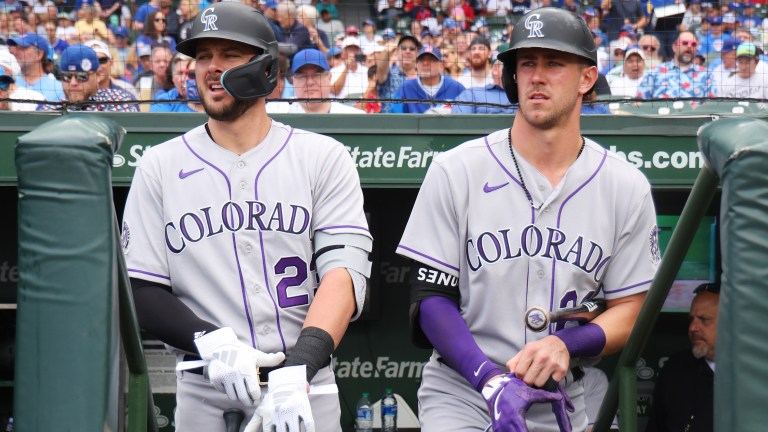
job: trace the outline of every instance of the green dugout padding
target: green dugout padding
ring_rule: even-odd
[[[762,432],[768,428],[768,368],[766,364],[768,357],[768,245],[768,180],[766,173],[768,166],[768,123],[759,120],[734,118],[717,121],[703,127],[699,134],[699,148],[721,180],[722,190],[721,217],[722,282],[718,320],[717,353],[717,365],[715,383],[715,430],[719,432]]]
[[[15,154],[19,196],[19,272],[14,395],[14,418],[17,431],[98,431],[117,430],[118,356],[116,265],[110,165],[113,153],[123,139],[124,130],[111,120],[85,115],[67,115],[46,123],[18,138]]]

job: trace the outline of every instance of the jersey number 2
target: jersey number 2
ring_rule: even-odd
[[[288,288],[295,287],[302,285],[306,280],[308,275],[307,264],[299,257],[293,257],[286,257],[282,258],[275,264],[274,268],[276,275],[284,275],[291,268],[295,268],[295,275],[283,277],[277,285],[276,289],[277,291],[278,303],[281,308],[287,308],[309,304],[309,298],[307,294],[290,296],[288,293]]]

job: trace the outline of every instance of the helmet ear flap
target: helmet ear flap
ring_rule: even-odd
[[[515,72],[515,63],[514,58],[512,61],[504,62],[504,66],[502,72],[502,83],[506,94],[508,98],[510,103],[515,104],[519,102],[517,85],[516,81]]]
[[[249,62],[244,64],[230,69],[224,72],[221,77],[221,83],[224,88],[230,95],[239,100],[249,100],[264,97],[270,94],[277,85],[278,73],[278,69],[277,58],[273,58],[269,53],[264,53],[253,57]]]

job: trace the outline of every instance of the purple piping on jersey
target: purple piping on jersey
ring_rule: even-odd
[[[495,154],[492,149],[488,141],[488,137],[485,135],[484,140],[486,147],[495,161],[496,161],[503,171],[520,187],[521,191],[525,192],[521,183],[505,166]],[[531,224],[535,223],[535,209],[531,206]]]
[[[348,228],[357,229],[367,232],[370,232],[367,228],[359,226],[349,225],[341,225],[337,226],[332,226],[320,228],[319,228],[314,231],[322,231],[334,229]]]
[[[144,274],[146,275],[160,278],[169,280],[172,279],[168,276],[158,274],[140,270],[131,268],[127,268],[127,271],[132,272]]]
[[[420,256],[447,267],[456,271],[459,271],[459,268],[439,260],[427,255],[410,248],[402,245],[398,245],[398,248],[401,248],[416,254]]]
[[[558,230],[561,226],[561,219],[564,208],[568,201],[572,198],[594,179],[598,173],[602,168],[607,157],[607,150],[603,148],[603,156],[598,166],[591,176],[567,197],[563,201],[558,211],[557,224]],[[555,278],[555,272],[556,260],[554,256],[552,259],[552,278],[551,285],[550,306],[550,310],[553,310],[554,304]],[[552,333],[551,327],[549,333]]]
[[[263,239],[263,235],[262,231],[259,231],[259,239],[262,258],[263,272],[266,288],[274,307],[275,313],[275,319],[283,348],[283,352],[286,352],[286,345],[284,336],[282,330],[277,302],[275,301],[269,281]],[[291,138],[295,128],[291,128],[287,137],[284,143],[270,159],[265,162],[263,166],[259,170],[254,181],[254,198],[257,202],[259,198],[258,189],[258,184],[260,176],[264,170],[272,161],[276,159],[279,154],[285,149]]]
[[[241,294],[243,301],[244,312],[245,312],[251,339],[252,346],[257,349],[258,346],[253,328],[253,322],[248,305],[246,292],[242,269],[240,264],[239,255],[237,250],[235,233],[233,231],[231,235],[233,247],[241,288]],[[232,200],[231,189],[231,184],[227,175],[220,169],[205,159],[195,152],[187,141],[184,134],[182,138],[186,146],[191,153],[200,160],[211,167],[222,175],[226,182],[230,201]]]
[[[611,293],[611,294],[628,290],[644,285],[649,284],[653,281],[651,280],[653,279],[642,282],[626,287],[611,291],[604,291],[606,294]]]

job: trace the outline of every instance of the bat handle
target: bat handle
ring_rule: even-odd
[[[542,386],[540,388],[545,390],[548,391],[553,392],[557,391],[558,387],[558,383],[551,377],[549,377],[546,383]]]
[[[245,415],[243,411],[237,408],[230,408],[224,411],[223,416],[225,422],[226,432],[239,432],[242,423],[245,417]]]

